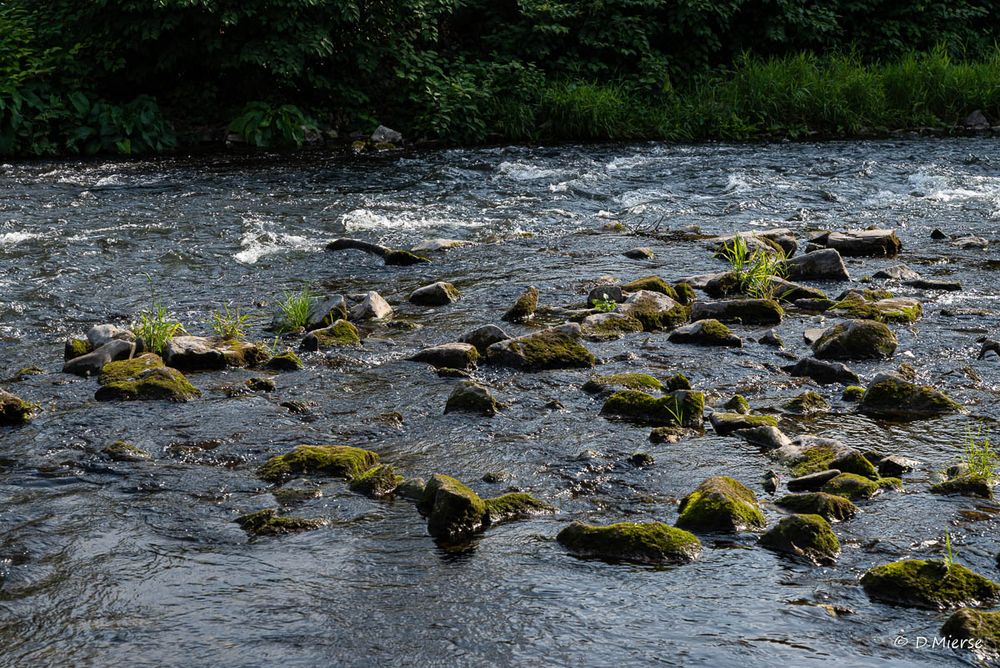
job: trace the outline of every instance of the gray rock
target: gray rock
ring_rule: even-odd
[[[787,272],[787,278],[794,281],[801,280],[823,280],[846,281],[851,279],[840,253],[834,247],[805,254],[785,261],[784,265]]]
[[[619,338],[628,333],[634,333],[643,331],[643,326],[641,322],[629,315],[616,311],[592,314],[581,320],[582,335],[591,340],[606,340]]]
[[[305,329],[309,331],[329,326],[339,319],[347,319],[347,308],[345,298],[341,295],[329,295],[331,296],[320,297],[313,300],[308,314]],[[279,313],[272,324],[272,328],[279,328],[282,318]]]
[[[114,339],[94,351],[65,362],[63,369],[63,373],[70,373],[82,376],[97,375],[106,364],[113,361],[128,359],[134,354],[135,344],[131,342],[118,339]]]
[[[101,325],[95,325],[88,330],[86,337],[92,349],[96,350],[112,340],[123,340],[133,342],[136,340],[135,334],[128,330],[109,324],[103,324]]]
[[[620,304],[626,300],[620,285],[604,284],[595,287],[589,291],[587,300],[588,306],[594,306],[600,300],[610,300]]]
[[[460,295],[458,289],[452,284],[447,282],[439,281],[415,290],[409,295],[408,300],[412,303],[424,306],[440,306],[449,304],[458,300]]]
[[[969,114],[962,122],[963,127],[974,130],[988,130],[991,126],[990,121],[982,111],[983,110],[976,109]]]
[[[426,481],[421,478],[411,478],[404,481],[396,490],[397,497],[403,498],[414,501],[422,499],[426,485]]]
[[[781,370],[794,377],[808,377],[823,385],[838,383],[847,385],[860,383],[860,378],[856,373],[841,363],[828,362],[812,358],[801,358],[794,364],[781,367]]]
[[[714,319],[724,323],[732,323],[736,322],[748,325],[764,325],[780,323],[783,315],[783,311],[776,301],[764,299],[734,299],[708,302],[695,302],[691,307],[690,317],[692,321]]]
[[[862,257],[893,257],[897,255],[903,246],[894,230],[857,230],[845,232],[826,232],[810,240],[811,244],[837,250],[841,256]]]
[[[383,143],[398,144],[402,142],[403,138],[402,134],[399,132],[383,125],[379,125],[370,137],[371,141],[375,143]]]
[[[736,430],[733,434],[738,437],[742,438],[750,444],[760,447],[766,450],[774,450],[789,446],[793,443],[781,430],[774,426],[767,425]]]
[[[920,278],[920,274],[903,264],[897,264],[878,271],[873,274],[873,278],[897,280],[916,280]]]
[[[439,368],[465,369],[474,367],[479,358],[479,354],[475,346],[469,343],[455,342],[431,347],[423,350],[409,358],[413,361],[426,363]]]
[[[369,291],[361,302],[350,309],[350,320],[354,322],[368,320],[380,320],[385,319],[391,316],[393,312],[392,308],[376,291]]]
[[[780,349],[784,347],[784,341],[775,329],[768,330],[757,339],[759,343]]]
[[[623,253],[624,256],[631,259],[642,260],[646,260],[655,258],[655,253],[648,247],[640,247],[628,250]]]
[[[624,304],[620,305],[617,311],[625,315],[631,316],[641,323],[645,331],[651,331],[671,328],[680,324],[687,319],[687,311],[683,306],[665,294],[648,290],[640,290],[629,295]]]
[[[975,248],[986,249],[989,245],[989,241],[985,238],[973,235],[953,239],[950,244],[965,249]]]
[[[882,459],[878,464],[878,474],[884,477],[899,477],[905,473],[912,471],[920,465],[918,461],[898,455],[891,455]]]
[[[690,324],[679,327],[671,332],[668,338],[671,343],[690,344],[709,346],[732,347],[742,347],[743,343],[742,339],[731,332],[727,327],[717,320],[699,320]]]
[[[811,346],[826,332],[827,328],[807,328],[803,333],[803,337],[806,344]]]
[[[786,485],[787,489],[792,492],[811,491],[817,491],[827,482],[841,475],[841,471],[834,469],[829,469],[796,478],[788,481]]]
[[[219,370],[227,367],[227,359],[225,354],[215,341],[207,338],[194,336],[181,336],[170,339],[165,346],[163,358],[166,365],[182,370]]]
[[[928,279],[916,279],[904,281],[904,285],[920,289],[929,290],[952,291],[959,291],[963,289],[959,281],[948,281]]]
[[[495,343],[507,340],[511,338],[504,330],[497,326],[491,324],[479,327],[467,332],[460,337],[459,341],[463,343],[468,343],[473,345],[481,355],[485,355],[488,348]]]

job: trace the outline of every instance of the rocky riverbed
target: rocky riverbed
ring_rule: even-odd
[[[996,660],[1000,505],[993,499],[995,479],[960,467],[967,441],[984,439],[1000,415],[997,223],[1000,218],[1000,173],[991,141],[967,140],[769,146],[601,146],[386,154],[350,161],[322,156],[204,157],[151,162],[5,165],[0,168],[0,331],[3,421],[0,461],[0,664],[175,663],[182,642],[187,663],[413,664],[727,664],[965,665]],[[723,257],[735,238],[781,265],[766,294],[746,290]],[[160,349],[135,335],[135,319],[157,301],[184,326]],[[314,295],[305,327],[281,334],[280,302],[306,288]],[[243,337],[214,336],[212,315],[227,307],[251,314]]]

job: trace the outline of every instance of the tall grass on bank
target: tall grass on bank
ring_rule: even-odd
[[[849,137],[876,135],[895,130],[954,127],[973,111],[979,109],[995,122],[1000,122],[1000,47],[986,58],[975,62],[958,62],[949,57],[944,48],[925,53],[912,53],[895,62],[866,64],[852,54],[824,57],[808,54],[766,59],[750,56],[741,57],[729,72],[704,78],[686,90],[669,92],[656,98],[641,94],[625,83],[558,82],[546,84],[534,114],[537,124],[534,136],[521,139],[589,139],[744,140],[774,136],[797,138],[808,136]]]

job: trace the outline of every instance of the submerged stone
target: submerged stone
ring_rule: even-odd
[[[692,531],[713,532],[736,532],[765,528],[766,521],[753,492],[731,477],[716,476],[707,479],[681,501],[676,526]]]
[[[514,492],[485,500],[487,519],[487,524],[492,526],[503,522],[526,518],[541,514],[555,512],[555,508],[550,505],[539,500],[529,494],[520,492]]]
[[[256,512],[240,516],[234,521],[249,534],[255,536],[273,536],[290,534],[317,529],[326,525],[326,521],[319,519],[311,519],[291,517],[280,515],[273,509],[264,509]]]
[[[813,391],[807,391],[784,403],[783,408],[790,412],[802,414],[809,414],[819,412],[825,412],[830,409],[830,405],[825,398]]]
[[[815,514],[796,514],[781,519],[777,525],[761,537],[760,544],[767,549],[801,558],[815,564],[833,564],[840,553],[840,544],[829,524],[823,517]]]
[[[639,320],[627,314],[618,312],[592,314],[582,320],[581,325],[582,333],[586,338],[596,340],[606,340],[619,338],[630,333],[643,332],[643,325]]]
[[[972,607],[994,605],[1000,598],[1000,584],[977,574],[960,564],[947,564],[943,561],[913,560],[899,561],[874,567],[866,572],[860,582],[871,600],[911,607],[934,609],[943,609],[963,606]]]
[[[103,448],[102,453],[111,459],[117,461],[124,461],[133,462],[144,461],[152,459],[152,455],[144,450],[133,444],[123,440],[118,440]]]
[[[319,475],[351,479],[359,477],[378,463],[379,456],[371,451],[355,447],[335,445],[300,445],[290,452],[273,457],[263,464],[257,471],[258,477],[268,482],[279,483],[300,475]]]
[[[405,479],[392,465],[377,464],[351,480],[349,485],[351,490],[369,497],[377,499],[392,495]]]
[[[558,532],[557,541],[575,555],[588,558],[658,565],[663,564],[681,564],[693,561],[701,554],[701,544],[697,537],[686,531],[658,522],[635,523],[625,522],[603,526],[591,525],[580,522],[575,522]]]
[[[764,426],[777,427],[778,422],[777,418],[772,416],[752,415],[745,415],[738,413],[730,413],[717,411],[711,414],[710,419],[713,428],[719,436],[727,436],[738,430],[744,430]]]
[[[489,417],[494,416],[503,407],[493,396],[488,388],[473,381],[460,382],[454,389],[446,402],[444,413],[459,412],[473,413]]]

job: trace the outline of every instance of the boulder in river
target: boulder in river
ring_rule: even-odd
[[[842,474],[839,470],[833,469],[806,474],[789,480],[786,485],[787,489],[792,492],[812,492],[820,489],[828,482]]]
[[[744,430],[764,426],[777,427],[778,421],[774,416],[748,415],[716,411],[711,414],[710,419],[714,430],[720,436],[727,436],[739,430]]]
[[[327,525],[326,520],[293,517],[279,514],[275,509],[269,508],[240,516],[234,521],[249,534],[253,536],[274,536],[292,534],[316,529]]]
[[[622,291],[629,294],[644,291],[657,292],[676,300],[677,296],[675,289],[661,277],[653,275],[649,275],[634,280],[621,286]]]
[[[290,452],[271,458],[256,470],[258,477],[268,482],[281,483],[294,477],[316,475],[352,479],[360,476],[378,463],[379,458],[377,454],[371,451],[350,446],[332,445],[300,445]]]
[[[883,323],[871,320],[850,320],[826,329],[812,345],[815,357],[822,359],[845,360],[884,359],[891,357],[897,347],[897,340],[894,333]]]
[[[620,390],[662,391],[665,387],[662,381],[648,374],[633,372],[625,372],[616,374],[592,376],[582,387],[583,391],[593,394],[608,394]]]
[[[64,348],[64,361],[68,362],[73,359],[83,356],[92,351],[92,349],[87,339],[75,338],[70,338],[65,341]]]
[[[781,370],[794,377],[808,377],[822,385],[837,383],[846,384],[859,382],[860,378],[856,373],[840,362],[829,362],[812,358],[802,358],[792,365],[782,366]]]
[[[767,325],[780,323],[784,312],[776,300],[769,299],[737,299],[709,302],[695,302],[691,307],[691,320],[713,319],[727,323],[741,323],[745,325]]]
[[[625,522],[602,526],[586,524],[576,521],[560,531],[557,537],[558,542],[575,555],[586,558],[593,558],[616,562],[626,562],[659,565],[664,564],[683,564],[697,559],[701,551],[701,544],[697,537],[687,531],[658,522],[647,522],[641,523]]]
[[[641,260],[650,260],[655,258],[655,254],[651,248],[647,247],[638,247],[628,250],[623,253],[624,256],[630,259]]]
[[[38,405],[24,400],[11,393],[0,389],[0,426],[17,426],[27,424],[33,417],[39,408]]]
[[[836,249],[829,248],[808,253],[786,260],[784,266],[787,278],[793,281],[808,280],[847,281],[851,279],[840,253]]]
[[[929,386],[912,383],[893,373],[880,373],[870,383],[859,404],[858,411],[874,417],[902,420],[912,420],[932,417],[944,414],[963,411],[963,406],[944,393]]]
[[[135,334],[129,330],[124,328],[120,328],[111,324],[102,324],[92,326],[85,334],[91,350],[96,349],[113,340],[122,340],[131,342],[135,342],[136,338]]]
[[[362,301],[351,308],[349,314],[351,322],[357,322],[369,320],[383,320],[389,318],[393,312],[392,308],[381,295],[374,291],[369,291],[365,295]]]
[[[680,327],[672,331],[668,338],[672,343],[727,347],[742,347],[743,343],[741,338],[733,334],[731,330],[723,323],[714,319],[703,319]]]
[[[514,303],[502,317],[503,321],[521,324],[528,322],[533,318],[538,305],[539,293],[538,289],[532,286],[527,289],[516,299]]]
[[[312,298],[304,327],[308,331],[326,327],[341,319],[346,319],[348,315],[346,300],[342,295],[329,295]],[[283,330],[282,322],[283,315],[276,315],[272,325],[273,329]]]
[[[324,348],[344,346],[357,346],[361,344],[360,333],[356,326],[344,319],[340,319],[327,327],[313,330],[304,337],[301,344],[302,349],[308,351],[316,351]]]
[[[453,284],[443,281],[439,281],[417,289],[409,295],[408,300],[412,303],[424,306],[443,306],[457,301],[461,295],[458,290]]]
[[[903,264],[898,264],[880,270],[875,272],[872,277],[877,279],[904,280],[915,280],[920,278],[920,274]]]
[[[637,319],[624,313],[616,312],[598,313],[590,315],[581,321],[582,336],[591,340],[603,340],[616,339],[630,333],[643,332],[643,324]]]
[[[95,375],[99,373],[104,366],[110,362],[129,359],[134,353],[135,344],[124,340],[114,339],[93,351],[65,362],[63,368],[63,373],[70,373],[82,376]]]
[[[688,320],[689,308],[681,304],[665,294],[649,290],[640,290],[629,295],[624,304],[620,305],[617,311],[640,322],[644,331],[653,331],[673,328]]]
[[[957,281],[950,281],[930,279],[921,279],[905,280],[904,285],[924,290],[951,291],[962,291],[961,283]]]
[[[605,402],[601,410],[601,415],[612,417],[651,426],[677,426],[693,428],[701,428],[703,422],[704,396],[702,392],[687,390],[677,390],[661,397],[656,397],[638,390],[624,390],[612,394]]]
[[[873,320],[886,323],[913,323],[923,315],[922,303],[916,299],[904,297],[893,297],[870,300],[858,292],[851,292],[848,296],[833,304],[828,310],[830,314],[858,319]]]
[[[480,356],[475,346],[469,343],[454,342],[439,345],[424,349],[413,355],[410,359],[414,361],[426,363],[438,368],[466,369],[475,367]]]
[[[821,491],[853,500],[860,500],[872,498],[881,492],[882,488],[878,483],[869,478],[852,473],[842,473],[824,484],[820,489]]]
[[[485,356],[488,349],[492,344],[507,340],[511,338],[504,330],[497,326],[491,324],[481,326],[467,332],[460,337],[459,341],[463,343],[469,343],[475,346],[480,355]]]
[[[465,246],[474,245],[474,241],[441,238],[427,239],[410,248],[410,251],[416,254],[431,252],[441,252]]]
[[[782,408],[789,412],[807,415],[813,413],[829,411],[830,405],[825,398],[816,392],[809,390],[782,404]]]
[[[990,479],[986,476],[969,473],[964,473],[942,482],[932,485],[930,489],[931,493],[946,495],[957,495],[987,499],[993,499],[993,485],[995,481]]]
[[[487,522],[490,526],[509,521],[528,518],[536,515],[555,512],[554,507],[537,499],[529,494],[521,492],[514,492],[495,497],[485,499]]]
[[[715,476],[705,480],[692,492],[683,498],[679,507],[679,516],[675,526],[688,530],[698,532],[738,532],[747,530],[762,529],[766,526],[766,521],[755,495],[747,488],[733,478],[721,476]]]
[[[148,353],[133,359],[111,362],[102,369],[98,381],[101,386],[94,395],[97,401],[123,400],[167,400],[180,402],[187,401],[201,394],[179,370],[165,366],[162,359],[153,353]]]
[[[587,302],[588,306],[592,308],[599,304],[612,302],[616,304],[624,302],[626,297],[621,286],[613,284],[599,284],[588,292]]]
[[[791,444],[791,440],[780,430],[777,427],[769,425],[762,425],[753,427],[738,429],[730,433],[741,438],[751,445],[756,446],[766,451],[775,450],[785,447]]]
[[[392,465],[378,464],[350,480],[350,489],[355,492],[374,499],[384,498],[393,495],[399,486],[406,480]]]
[[[868,570],[861,579],[861,583],[869,598],[876,601],[898,605],[937,610],[964,606],[968,607],[989,606],[1000,600],[1000,584],[982,576],[957,563],[950,564],[940,561],[910,559],[877,566]]]
[[[788,494],[776,500],[774,504],[781,508],[796,513],[800,513],[818,515],[830,522],[844,521],[853,518],[858,512],[858,508],[847,498],[822,492],[808,492],[806,493]]]
[[[189,371],[218,370],[226,368],[227,361],[224,349],[228,349],[227,343],[219,340],[195,336],[179,336],[169,339],[166,343],[163,350],[163,357],[165,362],[172,367]]]
[[[856,230],[845,232],[826,232],[810,239],[809,243],[818,246],[837,250],[843,257],[895,257],[902,248],[902,244],[894,230]]]
[[[102,454],[115,461],[130,462],[137,462],[152,460],[152,455],[148,452],[129,442],[122,440],[116,440],[102,449]]]
[[[795,514],[781,519],[778,524],[763,535],[760,540],[761,546],[773,551],[804,559],[814,564],[827,565],[835,562],[840,553],[840,544],[829,523],[822,517],[816,514]]]
[[[459,412],[472,413],[492,417],[503,407],[493,396],[488,388],[473,381],[464,381],[457,384],[446,402],[444,413]]]
[[[578,324],[567,324],[496,343],[490,346],[487,351],[487,359],[490,363],[517,368],[527,371],[537,371],[551,369],[593,367],[596,361],[595,356],[578,341],[582,331]]]
[[[987,655],[1000,656],[1000,612],[990,612],[980,611],[969,608],[961,608],[952,614],[943,625],[940,632],[941,636],[953,641],[958,641],[960,647],[977,650],[980,654]]]

